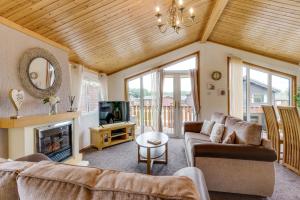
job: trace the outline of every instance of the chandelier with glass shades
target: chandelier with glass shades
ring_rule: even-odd
[[[178,34],[179,34],[179,30],[183,27],[181,26],[188,26],[185,24],[189,22],[194,24],[195,20],[195,16],[193,7],[189,8],[189,16],[184,16],[185,7],[183,5],[183,0],[178,0],[176,4],[176,0],[172,0],[172,3],[168,11],[165,22],[163,22],[163,14],[161,14],[159,5],[156,8],[156,14],[158,25],[157,25],[161,33],[165,33],[169,27],[173,28],[174,31]]]

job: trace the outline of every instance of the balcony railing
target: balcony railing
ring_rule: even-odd
[[[163,127],[169,128],[173,128],[174,126],[174,106],[163,106],[162,109],[162,119]],[[183,122],[188,121],[192,121],[193,119],[193,110],[192,106],[187,106],[185,105],[180,107],[181,113],[181,121]],[[141,110],[139,105],[133,105],[135,106],[130,106],[130,109],[131,117],[135,118],[135,121],[138,127],[141,125]],[[144,126],[148,127],[152,125],[152,113],[151,115],[152,110],[152,106],[145,106],[143,107],[144,113]]]

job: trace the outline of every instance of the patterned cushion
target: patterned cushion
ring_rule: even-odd
[[[234,144],[235,142],[236,134],[234,130],[231,134],[227,135],[225,139],[224,139],[222,143],[225,144]]]
[[[224,126],[225,128],[224,124],[216,123],[215,123],[212,129],[210,136],[210,140],[215,143],[220,143],[224,132]]]
[[[210,135],[215,122],[213,121],[204,120],[202,128],[200,132],[202,134],[206,135]]]

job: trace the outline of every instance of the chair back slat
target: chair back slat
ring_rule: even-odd
[[[275,150],[277,154],[277,160],[279,163],[280,159],[280,136],[278,123],[275,111],[273,106],[265,105],[263,105],[262,108],[265,115],[265,117],[267,128],[267,133],[268,139],[272,142],[272,146]]]
[[[283,164],[300,175],[300,120],[298,112],[296,107],[278,107],[282,123],[283,123],[284,135],[284,147]]]

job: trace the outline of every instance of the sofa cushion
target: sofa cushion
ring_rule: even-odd
[[[225,144],[234,144],[235,142],[236,134],[234,130],[231,134],[227,135],[225,139],[224,139],[222,143]]]
[[[222,141],[230,134],[234,131],[234,125],[238,122],[242,121],[241,119],[230,116],[227,116],[225,122],[225,128],[224,133],[222,139]]]
[[[271,140],[269,140],[265,138],[264,137],[261,141],[261,145],[265,148],[269,149],[273,149]]]
[[[200,133],[200,132],[202,128],[203,122],[197,122],[191,121],[193,122],[184,122],[184,133],[187,132],[193,132]]]
[[[210,135],[211,133],[211,131],[213,127],[215,122],[213,121],[204,120],[203,125],[201,129],[200,133],[206,135]]]
[[[18,161],[22,161],[35,162],[39,162],[45,160],[51,161],[51,159],[45,155],[41,153],[37,153],[33,154],[21,157],[15,160]]]
[[[210,140],[215,143],[220,143],[223,135],[224,129],[224,124],[216,123],[215,123],[211,132],[210,136]]]
[[[234,131],[236,132],[236,138],[235,142],[238,144],[260,145],[261,145],[261,132],[262,128],[261,125],[256,124],[240,120],[240,119],[228,116],[226,119],[225,124],[226,128],[224,133],[223,140],[230,134]]]
[[[20,172],[33,165],[33,164],[34,163],[13,161],[3,162],[5,160],[3,159],[0,164],[0,199],[3,200],[17,200],[19,199],[17,185],[16,179],[18,174]]]
[[[111,200],[147,199],[158,200],[165,199],[199,199],[199,194],[192,180],[186,177],[163,176],[157,177],[133,173],[128,173],[111,170],[104,170],[93,168],[74,166],[46,161],[41,161],[30,168],[22,172],[18,177],[17,181],[20,197],[21,200],[45,199],[45,200],[72,199],[95,199]]]
[[[186,155],[189,167],[190,166],[194,166],[194,158],[193,153],[194,149],[194,145],[206,143],[211,143],[209,136],[199,133],[187,132],[184,137],[185,137],[185,147]]]
[[[242,122],[238,122],[235,126],[236,138],[236,140],[235,140],[237,144],[259,145],[261,145],[261,136],[262,126],[257,124],[251,123],[244,121],[240,121]]]
[[[223,124],[225,123],[226,115],[222,114],[224,113],[214,112],[216,113],[213,113],[211,117],[211,121],[215,121],[213,122]]]
[[[185,137],[186,142],[187,140],[192,139],[200,140],[206,142],[210,142],[210,140],[209,136],[199,133],[190,132],[186,132]]]

